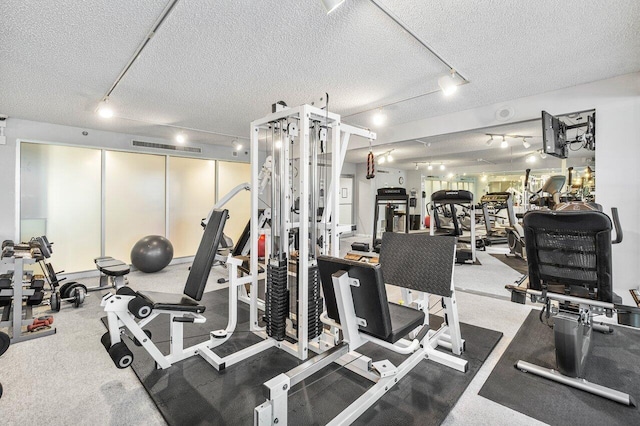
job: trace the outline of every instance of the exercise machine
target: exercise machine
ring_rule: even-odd
[[[5,333],[0,331],[0,356],[2,356],[8,349],[10,345],[11,341],[9,336]],[[0,399],[2,396],[3,392],[3,388],[1,382],[0,384]]]
[[[405,188],[400,188],[393,187],[389,188],[379,188],[375,197],[374,214],[374,225],[372,246],[374,251],[378,253],[380,252],[381,237],[378,232],[378,224],[380,220],[380,210],[384,207],[384,219],[385,227],[383,232],[403,232],[408,233],[410,228],[410,218],[409,214],[410,198]],[[404,206],[404,210],[400,209]]]
[[[524,372],[539,376],[627,405],[635,406],[635,400],[628,394],[584,380],[585,366],[590,347],[592,331],[612,333],[612,327],[593,321],[596,315],[606,315],[611,317],[618,308],[623,309],[620,298],[613,293],[611,246],[621,242],[623,237],[618,219],[617,208],[612,210],[613,225],[616,231],[616,239],[612,241],[612,221],[606,214],[596,210],[533,211],[524,215],[524,227],[529,275],[528,288],[517,286],[506,286],[512,293],[512,301],[524,303],[528,295],[533,302],[543,303],[544,308],[539,316],[548,320],[553,316],[553,329],[557,364],[555,369],[546,368],[521,360],[515,366]]]
[[[380,264],[372,264],[325,256],[317,257],[327,309],[322,318],[323,323],[341,333],[324,332],[321,341],[321,352],[301,365],[264,383],[266,401],[254,410],[254,425],[287,425],[288,396],[292,389],[309,377],[335,362],[373,382],[371,387],[330,422],[329,425],[350,424],[371,407],[405,376],[426,359],[446,366],[460,372],[468,372],[468,362],[458,357],[464,351],[465,343],[461,336],[452,278],[453,273],[456,237],[434,237],[424,234],[408,234],[385,232],[382,237]],[[356,351],[365,343],[371,343],[392,352],[408,355],[403,362],[396,366],[387,359],[376,361]],[[445,312],[443,325],[437,329],[429,328],[429,295],[441,297]],[[404,306],[388,302],[385,283],[401,286],[406,298]]]
[[[132,355],[120,337],[120,329],[127,329],[156,362],[157,368],[169,368],[174,363],[197,354],[219,371],[273,347],[278,348],[303,360],[318,346],[321,329],[320,316],[323,304],[320,292],[316,261],[316,243],[318,233],[323,239],[322,253],[336,256],[339,252],[338,202],[340,174],[350,136],[355,135],[375,140],[375,133],[341,123],[339,115],[308,105],[289,109],[278,104],[270,115],[251,123],[251,159],[252,169],[251,196],[250,253],[258,254],[258,235],[266,234],[267,270],[265,298],[261,301],[258,296],[259,265],[257,255],[250,256],[249,274],[239,278],[238,269],[243,260],[228,255],[226,262],[229,273],[229,309],[228,324],[225,329],[212,331],[208,340],[188,348],[183,347],[183,324],[205,322],[204,306],[199,304],[222,234],[227,212],[215,209],[209,218],[182,295],[149,294],[124,287],[105,296],[100,303],[108,314],[109,330],[102,338],[102,342],[116,365],[122,369],[132,364]],[[233,334],[237,321],[238,300],[249,303],[250,331],[264,340],[222,358],[211,350],[225,343]],[[271,229],[260,229],[259,181],[265,173],[258,166],[258,155],[261,150],[270,151],[273,160],[268,164],[271,184],[270,193]],[[161,354],[143,327],[159,315],[170,315],[171,351],[168,355]],[[321,221],[311,220],[311,212],[316,212],[319,195],[318,162],[322,155],[332,159],[324,162],[331,175]],[[294,214],[292,191],[295,187],[300,194],[299,211]],[[299,250],[294,254],[290,249],[290,237],[297,232]],[[291,173],[293,158],[300,158],[298,174]],[[245,300],[238,294],[247,291]]]
[[[480,200],[486,231],[484,238],[484,242],[486,246],[494,244],[503,244],[508,242],[507,232],[506,227],[498,226],[498,219],[501,218],[500,213],[504,209],[506,211],[508,226],[513,227],[517,222],[513,206],[513,198],[511,193],[507,192],[494,192],[483,195]]]
[[[529,198],[530,205],[539,208],[543,208],[545,207],[553,210],[554,206],[560,203],[561,191],[566,181],[566,176],[562,175],[555,175],[548,178],[544,185]]]
[[[155,361],[158,368],[167,369],[174,363],[192,356],[198,352],[224,343],[231,336],[211,333],[210,339],[200,344],[184,348],[183,325],[191,323],[203,323],[207,320],[202,314],[206,308],[198,303],[203,296],[209,273],[214,261],[228,214],[227,210],[213,210],[197,251],[182,294],[137,292],[126,286],[120,287],[116,293],[108,293],[101,299],[101,305],[107,314],[108,322],[108,331],[101,337],[101,342],[118,368],[128,368],[133,361],[133,354],[122,339],[124,329],[132,334],[134,343],[143,347]],[[152,336],[143,328],[160,315],[168,315],[170,319],[170,354],[164,355],[152,340]],[[237,304],[233,297],[238,291],[229,286],[229,329],[233,330],[237,316]]]
[[[506,228],[508,245],[511,254],[522,259],[526,260],[526,256],[524,236],[524,231],[521,224],[517,221],[511,226]],[[523,200],[523,204],[526,213],[529,205],[530,179],[529,181],[531,169],[526,169],[525,174]]]
[[[434,192],[431,196],[431,204],[430,235],[435,236],[449,235],[457,238],[456,251],[456,263],[475,263],[476,257],[475,213],[475,206],[473,200],[473,193],[466,190],[441,190]],[[459,240],[463,233],[458,217],[456,206],[469,208],[472,219],[469,224],[470,230],[470,239],[468,244]],[[447,205],[452,215],[453,229],[449,230],[437,227],[438,219],[437,209],[446,207]]]

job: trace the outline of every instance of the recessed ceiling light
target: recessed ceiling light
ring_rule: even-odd
[[[176,142],[180,143],[181,144],[185,143],[187,139],[186,135],[182,133],[178,133],[175,138]]]

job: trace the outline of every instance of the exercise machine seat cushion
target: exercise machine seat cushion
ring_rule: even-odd
[[[356,316],[366,321],[366,325],[359,325],[359,331],[393,344],[424,322],[425,313],[408,307],[389,303],[387,299],[386,289],[380,265],[354,261],[326,256],[318,256],[318,264],[323,291],[327,308],[327,315],[336,322],[340,323],[337,305],[332,280],[332,275],[340,271],[348,272],[350,278],[358,279],[360,285],[356,287],[352,286],[351,290]]]
[[[181,294],[160,293],[150,292],[137,292],[137,294],[143,297],[152,304],[153,309],[183,312],[202,313],[205,311],[206,307],[189,297]]]
[[[98,258],[94,259],[96,266],[98,270],[106,275],[113,276],[121,276],[126,275],[130,272],[130,268],[127,264],[122,261],[108,257]]]
[[[541,291],[550,287],[555,283],[559,283],[569,290],[572,295],[576,292],[587,292],[591,295],[575,294],[579,297],[588,297],[610,303],[614,301],[612,286],[612,260],[611,239],[612,223],[607,215],[599,211],[531,211],[525,214],[523,222],[527,252],[530,288]]]
[[[392,332],[385,340],[390,343],[394,343],[405,336],[417,327],[422,325],[424,323],[425,313],[421,311],[408,307],[389,302],[389,311],[391,319]]]

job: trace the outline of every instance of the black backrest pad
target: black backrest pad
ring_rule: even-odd
[[[383,233],[380,261],[384,275],[385,283],[446,297],[451,297],[451,284],[456,243],[456,237],[450,236],[430,236],[425,233],[408,234],[392,233]]]
[[[204,233],[193,262],[184,290],[184,294],[195,300],[201,300],[212,265],[222,237],[224,227],[228,214],[228,210],[216,210],[212,212],[208,223],[205,228]]]
[[[326,256],[318,256],[318,265],[328,316],[335,321],[340,323],[336,299],[332,282],[332,275],[340,271],[346,271],[350,277],[358,279],[360,283],[359,287],[350,287],[353,299],[356,316],[367,321],[366,327],[360,326],[360,330],[381,339],[386,339],[392,332],[391,320],[385,286],[380,266],[371,264]]]
[[[525,214],[523,221],[528,261],[530,288],[542,291],[543,282],[554,282],[569,285],[583,286],[588,289],[597,290],[598,300],[613,303],[611,247],[611,221],[607,215],[598,211],[532,211]]]
[[[441,190],[434,192],[431,196],[431,200],[437,203],[447,204],[451,203],[458,204],[468,204],[473,202],[473,195],[470,191],[464,190]]]

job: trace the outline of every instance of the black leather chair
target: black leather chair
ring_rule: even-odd
[[[592,317],[601,313],[611,317],[619,299],[613,292],[612,277],[612,221],[606,214],[596,210],[567,210],[563,211],[531,211],[524,215],[524,227],[529,276],[529,294],[546,306],[540,316],[553,319],[553,324],[557,369],[543,368],[524,361],[518,361],[516,368],[628,405],[636,405],[630,395],[598,385],[590,383],[583,378],[586,362],[590,347],[592,331],[612,332],[612,328],[592,323]],[[616,209],[612,209],[612,214],[616,228],[616,239],[613,243],[620,243],[622,238]],[[558,309],[551,309],[551,301],[558,302]]]

